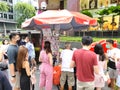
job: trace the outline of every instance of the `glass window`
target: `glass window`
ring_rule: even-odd
[[[0,18],[3,18],[3,13],[0,13]]]
[[[13,19],[13,15],[9,15],[9,19]]]
[[[4,0],[2,1],[6,1],[8,0]]]
[[[4,14],[4,18],[8,19],[7,18],[7,14]]]
[[[13,0],[9,0],[10,3],[13,3]]]
[[[11,6],[9,6],[9,12],[12,12],[13,14],[13,7]]]

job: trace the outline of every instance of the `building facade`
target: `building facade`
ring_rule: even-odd
[[[0,33],[1,35],[5,35],[11,31],[9,30],[16,30],[16,23],[14,18],[15,16],[13,10],[13,0],[0,0],[0,2],[4,2],[7,3],[8,7],[9,5],[9,9],[8,12],[0,12]]]
[[[38,0],[0,0],[0,2],[4,2],[7,3],[8,7],[9,5],[9,9],[8,12],[0,12],[0,36],[3,35],[7,35],[7,34],[11,32],[9,31],[15,31],[19,30],[17,28],[17,24],[16,26],[17,22],[15,22],[16,15],[15,14],[14,9],[14,5],[18,2],[23,2],[28,3],[32,5],[36,8],[38,8]]]
[[[60,9],[60,1],[62,0],[51,0],[53,1],[49,0],[38,0],[39,9],[42,9],[40,8],[41,6],[41,2],[46,2],[47,4],[47,10],[56,10]]]

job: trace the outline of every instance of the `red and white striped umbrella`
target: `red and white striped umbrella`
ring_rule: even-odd
[[[85,27],[91,25],[97,25],[97,20],[87,16],[78,12],[74,12],[66,10],[48,10],[43,12],[42,13],[35,16],[29,19],[22,23],[21,27],[24,29],[32,29],[36,28],[40,29],[41,27],[45,25],[45,26],[48,25],[46,26],[60,25],[60,29],[64,29],[63,30],[65,29],[76,28],[74,29],[79,28]]]

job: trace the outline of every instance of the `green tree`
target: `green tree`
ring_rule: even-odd
[[[25,20],[34,16],[35,15],[35,11],[36,11],[34,7],[31,5],[26,3],[20,2],[19,2],[15,5],[14,9],[16,14],[16,19],[18,28],[22,27],[21,26],[21,23],[25,21]]]
[[[106,9],[100,10],[102,11],[97,12],[97,14],[102,15],[110,15],[111,13],[112,17],[112,21],[111,24],[112,26],[116,25],[116,22],[113,20],[115,20],[115,16],[118,15],[120,15],[120,9],[120,5],[116,6],[112,6]],[[120,28],[120,16],[119,17],[119,30]],[[112,31],[112,37],[113,35],[113,29]]]
[[[115,16],[118,15],[120,15],[120,5],[116,6],[112,6],[106,9],[104,9],[96,13],[103,16],[104,15],[110,15],[111,13],[112,17],[112,21],[111,24],[113,24],[114,26],[115,22],[114,19],[115,21]],[[120,21],[120,17],[119,16],[119,21]],[[120,22],[119,23],[120,26]]]
[[[80,12],[90,17],[93,17],[93,15],[91,14],[92,13],[87,10],[84,10]]]
[[[116,6],[112,6],[108,8],[108,10],[109,14],[113,13],[113,15],[112,22],[114,26],[114,17],[117,15],[119,15],[119,30],[120,28],[120,5]]]
[[[97,12],[96,13],[101,16],[99,17],[98,18],[97,22],[99,23],[100,27],[100,28],[102,31],[102,38],[103,36],[103,23],[108,21],[103,19],[104,17],[104,15],[108,15],[108,10],[106,9],[102,9],[104,10],[101,10]]]
[[[7,12],[9,9],[9,5],[8,7],[7,3],[3,2],[0,2],[0,11],[3,12]]]

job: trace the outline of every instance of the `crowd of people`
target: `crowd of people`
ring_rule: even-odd
[[[92,37],[88,36],[83,36],[81,42],[82,48],[74,50],[71,50],[71,44],[68,42],[65,43],[65,48],[60,52],[59,61],[59,67],[61,67],[61,74],[59,78],[56,79],[60,79],[59,86],[60,84],[60,90],[65,90],[66,82],[67,82],[68,89],[66,90],[102,90],[103,86],[104,88],[106,84],[112,89],[110,90],[114,90],[115,86],[118,86],[118,89],[120,90],[120,49],[117,49],[119,48],[113,46],[114,42],[114,40],[108,39],[110,40],[106,40],[106,44],[107,52],[104,51],[103,47],[100,43],[96,44],[93,51],[90,50],[93,41]],[[35,53],[34,46],[30,40],[30,36],[26,36],[23,40],[20,39],[20,35],[14,33],[9,36],[9,43],[7,39],[2,41],[2,45],[0,48],[0,90],[34,90],[34,84],[36,84],[35,73],[36,68]],[[53,64],[53,58],[50,41],[45,41],[44,44],[44,48],[40,51],[39,60],[41,62],[40,67],[39,66],[40,72],[39,89],[42,90],[52,90],[53,82],[53,71],[54,73]]]
[[[7,39],[2,42],[3,44],[0,48],[0,70],[2,74],[0,75],[1,77],[1,81],[0,79],[1,83],[0,81],[1,88],[0,90],[34,90],[34,83],[32,83],[30,79],[33,79],[32,76],[36,68],[34,67],[36,63],[35,60],[35,54],[34,45],[30,42],[30,38],[27,36],[23,39],[25,40],[23,42],[20,38],[20,35],[17,33],[12,33],[14,34],[10,34],[9,39],[9,44]],[[3,81],[6,80],[8,80],[8,82],[6,81],[7,82],[8,83],[3,83],[5,82]],[[9,87],[7,87],[7,85],[5,84],[9,83]],[[1,76],[3,73],[3,77]],[[3,87],[4,86],[6,87]],[[12,88],[9,88],[10,87]]]

